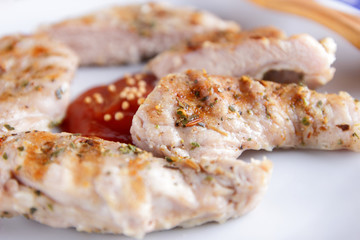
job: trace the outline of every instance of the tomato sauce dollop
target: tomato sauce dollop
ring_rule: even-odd
[[[140,73],[132,75],[128,75],[109,85],[96,87],[89,90],[84,93],[71,103],[67,110],[66,116],[60,128],[64,131],[74,133],[79,133],[85,136],[94,136],[109,140],[125,143],[132,143],[130,132],[131,125],[133,116],[146,97],[153,89],[155,84],[156,78],[153,74],[147,73]]]

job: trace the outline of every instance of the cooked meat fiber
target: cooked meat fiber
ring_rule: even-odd
[[[337,94],[323,94],[310,90],[306,87],[295,84],[281,84],[263,80],[257,81],[245,76],[240,78],[210,75],[203,72],[190,70],[185,73],[177,74],[171,74],[163,78],[141,106],[134,117],[131,132],[134,144],[159,156],[177,156],[198,158],[231,157],[237,157],[246,149],[260,149],[271,150],[276,147],[285,148],[307,148],[333,150],[338,149],[345,149],[360,151],[360,103],[344,91]]]
[[[176,226],[189,227],[212,221],[223,222],[228,219],[245,214],[255,207],[266,190],[271,173],[272,166],[270,160],[245,162],[234,159],[218,159],[193,161],[189,159],[161,159],[130,145],[62,133],[56,134],[45,132],[31,132],[1,138],[0,145],[0,214],[4,217],[22,214],[29,218],[54,227],[75,227],[78,231],[120,233],[134,237],[141,237],[146,233],[157,230],[169,229]]]
[[[211,74],[235,76],[249,75],[256,78],[276,81],[284,83],[295,82],[301,82],[312,88],[323,85],[332,79],[335,70],[331,66],[335,59],[334,52],[335,54],[336,45],[332,39],[327,38],[319,42],[307,34],[303,34],[287,37],[277,29],[269,27],[265,27],[251,31],[238,32],[230,31],[217,32],[196,36],[190,41],[175,48],[162,53],[149,62],[147,68],[160,78],[170,73],[178,73],[188,69],[204,69]]]
[[[51,124],[60,121],[63,117],[67,106],[69,102],[69,85],[72,78],[77,67],[78,60],[74,53],[62,44],[53,41],[44,36],[31,36],[13,35],[0,38],[0,136],[7,132],[11,132],[24,131],[33,129],[44,130],[49,130]]]
[[[86,65],[93,64],[102,65],[132,63],[136,63],[145,58],[148,58],[173,46],[183,40],[188,39],[196,33],[202,33],[217,30],[239,30],[238,25],[233,22],[222,20],[210,13],[203,11],[199,11],[189,8],[175,6],[159,3],[146,3],[126,6],[117,6],[95,12],[91,14],[76,18],[71,19],[42,28],[40,31],[44,32],[68,45],[79,55],[81,64]]]

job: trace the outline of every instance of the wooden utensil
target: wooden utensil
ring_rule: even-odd
[[[278,10],[295,14],[309,18],[318,22],[326,26],[335,31],[341,35],[349,41],[360,50],[360,16],[357,16],[346,13],[321,5],[313,0],[249,0],[267,8]]]

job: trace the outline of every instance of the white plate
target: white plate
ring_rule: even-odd
[[[251,213],[241,218],[229,221],[223,224],[209,224],[189,229],[178,229],[148,234],[146,240],[158,239],[186,240],[203,239],[225,239],[229,240],[250,239],[360,239],[360,154],[346,151],[277,150],[272,152],[254,151],[244,153],[243,158],[268,156],[274,163],[274,173],[268,192],[260,205]],[[171,1],[178,4],[190,5],[209,10],[223,17],[237,21],[245,28],[266,25],[273,25],[285,30],[289,34],[308,32],[317,38],[329,36],[334,38],[338,44],[337,60],[335,64],[337,71],[334,79],[326,86],[320,89],[321,92],[337,92],[341,90],[347,91],[355,97],[360,97],[360,51],[351,45],[340,36],[316,23],[296,16],[263,9],[241,0],[228,0],[216,1],[199,0],[195,1]],[[29,32],[40,24],[46,23],[113,4],[114,2],[122,3],[125,1],[104,0],[100,1],[90,0],[73,1],[69,0],[56,1],[34,0],[7,0],[0,2],[0,35],[16,32]],[[81,239],[94,240],[127,239],[123,236],[80,233],[72,229],[54,229],[20,217],[10,219],[0,219],[0,240],[47,239],[57,240],[64,239],[80,240]],[[94,68],[83,68],[78,71],[72,89],[74,97],[91,86],[112,81],[121,76],[126,72],[131,72],[141,69],[141,65],[130,67]]]

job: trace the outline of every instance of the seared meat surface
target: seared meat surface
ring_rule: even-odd
[[[135,237],[141,237],[146,233],[157,230],[168,229],[178,226],[189,227],[212,221],[223,222],[228,219],[245,214],[255,207],[266,190],[271,173],[272,166],[270,160],[246,162],[234,159],[218,158],[193,160],[189,158],[155,158],[151,154],[129,145],[63,133],[55,134],[47,132],[28,132],[15,135],[7,135],[0,138],[0,213],[2,217],[10,217],[14,215],[22,214],[29,218],[54,227],[75,227],[78,231],[120,233]]]
[[[229,31],[220,31],[196,36],[191,40],[173,49],[163,52],[156,57],[148,64],[147,68],[159,78],[171,73],[178,73],[188,69],[196,69],[200,70],[204,69],[211,74],[237,76],[248,75],[256,78],[281,82],[301,82],[312,88],[323,85],[332,79],[335,70],[331,66],[335,59],[334,53],[336,49],[336,45],[332,39],[327,38],[319,42],[312,37],[306,34],[295,35],[290,37],[285,37],[284,33],[272,27],[265,27],[248,31],[239,32]]]
[[[213,75],[209,75],[205,72],[189,70],[185,73],[171,74],[161,79],[158,85],[141,106],[134,117],[131,132],[134,143],[143,149],[150,151],[159,156],[177,156],[198,158],[231,157],[237,157],[246,149],[260,149],[271,150],[276,147],[285,148],[307,148],[333,150],[338,149],[347,149],[360,152],[360,103],[344,91],[337,94],[324,94],[313,91],[304,86],[293,84],[282,84],[261,80],[255,80],[245,76],[239,78]]]
[[[69,86],[77,66],[78,60],[74,53],[62,44],[53,41],[44,36],[35,36],[12,35],[0,38],[0,132],[0,136],[7,132],[16,132],[34,129],[43,130],[49,130],[53,124],[61,120],[69,103]]]
[[[202,11],[198,11],[191,8],[178,7],[160,3],[146,3],[124,6],[117,6],[95,12],[91,14],[76,18],[66,20],[40,29],[40,31],[48,34],[52,37],[63,42],[72,48],[80,56],[80,64],[85,65],[102,65],[132,63],[136,63],[145,58],[151,57],[175,45],[184,40],[188,39],[196,33],[202,33],[217,30],[239,30],[238,25],[233,22],[222,20],[212,14]]]

